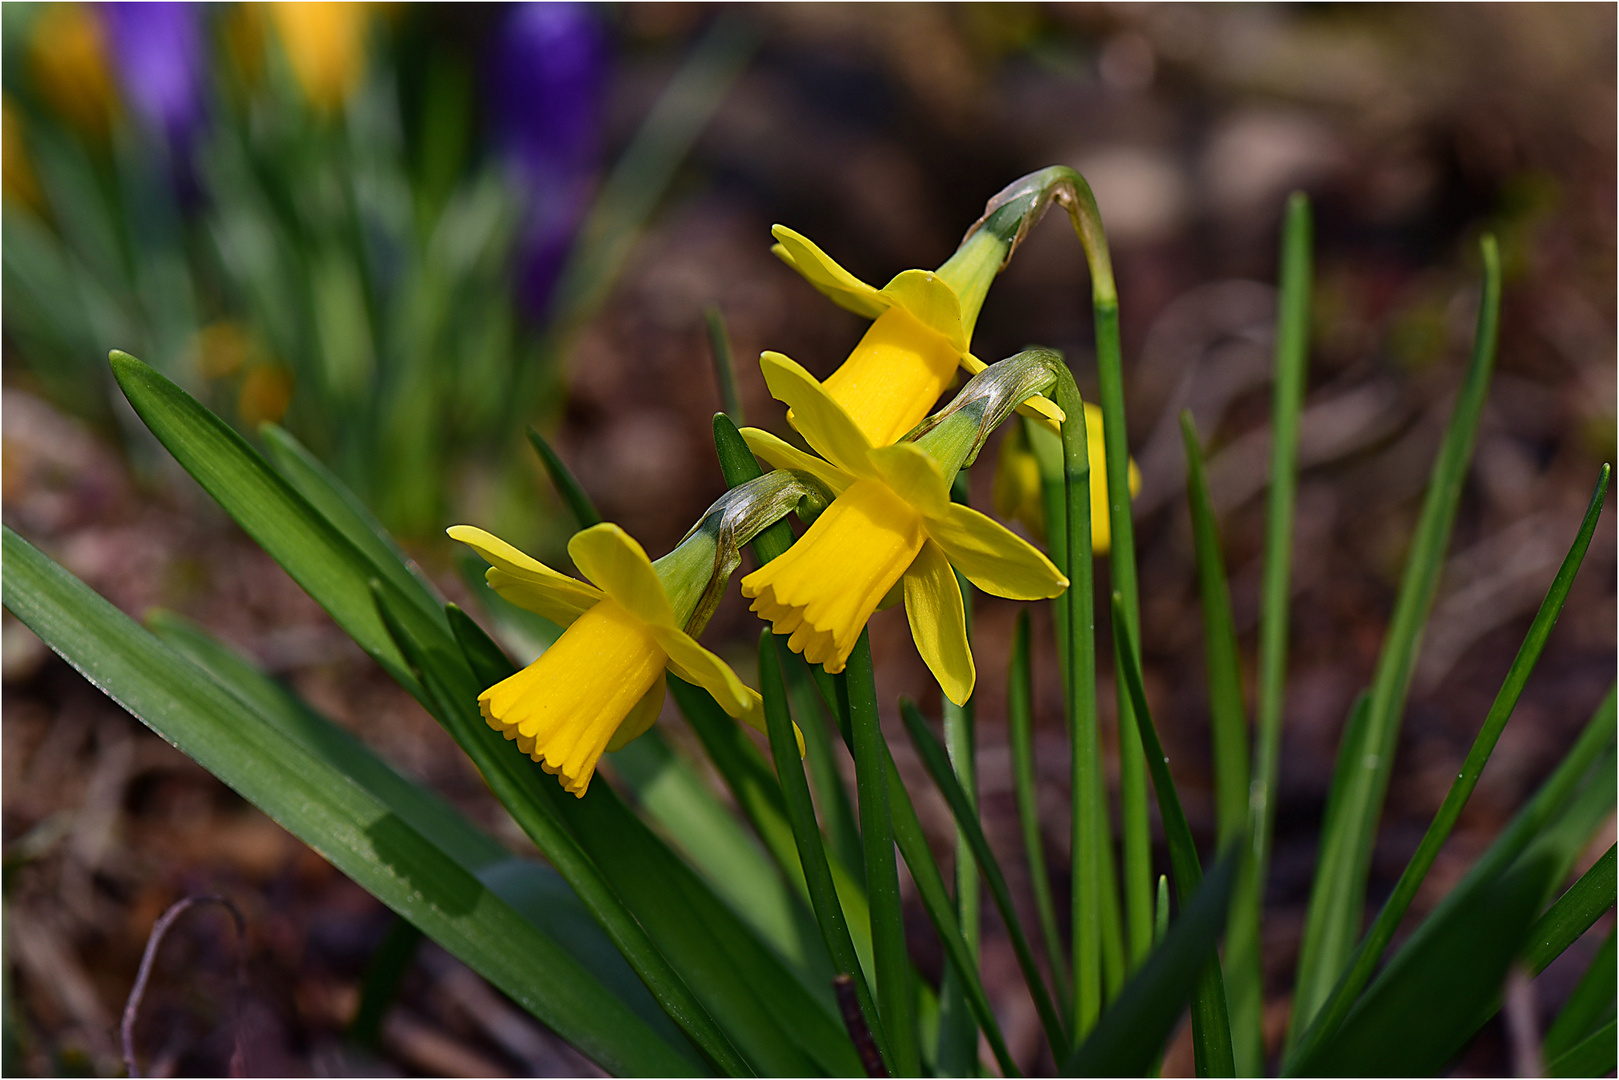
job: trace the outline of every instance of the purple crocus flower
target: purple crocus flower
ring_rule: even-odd
[[[593,187],[600,150],[600,114],[605,84],[607,45],[604,29],[588,3],[524,3],[515,5],[498,33],[491,72],[491,112],[495,143],[529,203],[518,259],[518,291],[520,304],[532,315],[543,315]]]
[[[104,11],[120,80],[126,97],[136,113],[167,138],[176,157],[183,161],[192,139],[204,119],[203,78],[204,53],[199,18],[202,6],[179,2],[120,2],[107,4]]]

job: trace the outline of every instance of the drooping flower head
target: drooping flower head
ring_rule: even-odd
[[[485,690],[478,699],[483,718],[577,796],[584,796],[602,752],[619,749],[651,728],[665,701],[665,671],[707,690],[729,715],[765,732],[761,695],[744,685],[725,662],[695,641],[739,559],[738,549],[769,524],[800,504],[824,505],[826,495],[804,478],[775,472],[731,491],[711,508],[675,550],[654,563],[636,541],[616,525],[604,522],[577,533],[568,544],[569,555],[588,582],[561,574],[481,529],[459,524],[447,532],[491,563],[485,580],[503,598],[566,628],[561,637],[525,669]]]
[[[793,410],[796,426],[821,458],[805,453],[762,430],[749,428],[741,432],[754,454],[775,467],[809,473],[838,496],[789,551],[742,579],[742,590],[755,612],[788,638],[789,647],[834,673],[842,670],[864,626],[889,590],[901,582],[911,631],[920,653],[951,702],[966,703],[977,678],[967,638],[963,603],[952,565],[983,591],[1012,599],[1033,600],[1057,596],[1068,582],[1045,555],[987,516],[949,499],[949,484],[938,462],[913,441],[876,446],[829,390],[784,355],[766,352],[760,364],[772,394]]]

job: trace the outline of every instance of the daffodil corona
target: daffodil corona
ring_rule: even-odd
[[[615,524],[599,524],[576,534],[568,546],[570,557],[592,584],[559,573],[479,528],[463,525],[448,529],[449,536],[471,547],[491,565],[486,580],[500,596],[567,628],[561,637],[530,666],[484,691],[478,699],[483,718],[578,797],[585,795],[602,752],[620,748],[646,731],[661,712],[665,694],[665,670],[706,689],[729,715],[764,731],[760,694],[743,685],[730,667],[690,636],[657,570],[640,545]]]
[[[811,474],[837,496],[797,544],[741,581],[743,594],[779,634],[789,635],[789,647],[834,673],[842,670],[865,624],[889,590],[902,581],[908,620],[919,651],[951,702],[965,703],[977,678],[966,634],[964,608],[952,565],[983,591],[1014,599],[1045,599],[1060,594],[1068,581],[1042,553],[993,520],[949,499],[948,484],[938,464],[915,442],[877,446],[826,388],[785,355],[765,353],[760,363],[772,394],[792,409],[798,429],[823,460],[796,449],[764,431],[750,428],[741,432],[755,454],[773,466]]]

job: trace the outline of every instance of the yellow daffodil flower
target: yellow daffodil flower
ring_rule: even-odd
[[[1032,600],[1057,596],[1069,583],[1045,555],[985,515],[949,500],[949,486],[937,463],[914,442],[877,446],[829,390],[786,356],[766,352],[760,362],[771,393],[793,410],[798,429],[821,458],[803,452],[762,430],[747,428],[742,433],[753,453],[775,467],[808,472],[837,496],[789,551],[742,579],[742,593],[779,634],[789,635],[789,647],[834,673],[842,670],[867,620],[890,589],[902,580],[907,614],[917,648],[949,700],[962,705],[971,694],[977,676],[966,635],[963,603],[952,565],[983,591],[1013,599]]]
[[[557,572],[483,530],[462,524],[448,529],[449,536],[471,547],[491,565],[485,579],[501,597],[567,628],[561,637],[530,666],[484,691],[478,700],[484,719],[578,797],[585,795],[602,751],[619,749],[649,729],[661,710],[665,695],[664,670],[706,689],[728,714],[764,732],[761,695],[744,685],[727,664],[683,630],[669,595],[642,546],[616,525],[603,523],[577,533],[568,544],[569,556],[592,584]]]
[[[1061,474],[1061,449],[1059,439],[1038,423],[1013,423],[1003,438],[997,460],[993,491],[994,508],[999,516],[1022,523],[1034,538],[1043,543],[1046,536],[1040,460],[1034,445],[1037,440],[1045,442],[1050,467]],[[1111,532],[1105,468],[1105,452],[1102,411],[1094,403],[1086,402],[1084,407],[1090,472],[1092,542],[1094,555],[1107,555],[1110,549]],[[1141,485],[1140,471],[1133,460],[1129,462],[1129,482],[1132,498],[1138,493]]]
[[[28,57],[31,75],[44,97],[64,119],[89,136],[105,139],[118,102],[104,29],[98,5],[75,3],[43,4],[28,45]]]
[[[778,224],[771,231],[778,242],[771,250],[837,305],[875,321],[848,358],[823,384],[831,400],[842,408],[869,444],[880,447],[894,443],[926,417],[952,380],[958,366],[975,375],[987,366],[970,352],[970,338],[977,311],[1005,251],[991,234],[982,230],[957,254],[964,268],[959,275],[947,273],[950,263],[938,271],[904,270],[880,290],[857,279],[805,237]],[[1056,423],[1062,419],[1061,410],[1044,398],[1032,398],[1026,406]],[[951,275],[961,278],[962,293],[948,281]]]

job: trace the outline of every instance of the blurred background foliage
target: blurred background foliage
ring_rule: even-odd
[[[452,595],[462,597],[441,527],[471,519],[561,565],[568,522],[521,433],[544,430],[610,518],[661,553],[722,488],[707,421],[719,404],[702,312],[715,304],[730,326],[748,419],[786,431],[750,359],[768,346],[828,375],[860,336],[861,321],[826,304],[768,253],[770,223],[791,224],[867,281],[943,261],[990,194],[1032,168],[1068,163],[1090,178],[1110,234],[1121,302],[1131,444],[1144,476],[1138,514],[1146,681],[1195,831],[1213,836],[1202,663],[1176,415],[1189,407],[1205,440],[1245,649],[1256,620],[1277,231],[1287,190],[1310,191],[1318,232],[1315,337],[1303,425],[1293,640],[1266,971],[1279,990],[1291,974],[1342,717],[1370,670],[1469,335],[1478,232],[1499,234],[1507,273],[1500,360],[1397,762],[1369,900],[1386,894],[1460,759],[1615,442],[1615,11],[1600,5],[465,5],[7,4],[0,8],[3,84],[4,498],[5,520],[131,614],[160,603],[199,619],[521,848],[466,762],[287,579],[186,485],[128,412],[105,367],[111,346],[151,361],[255,440],[261,422],[283,424],[342,477]],[[255,983],[245,1013],[254,1072],[333,1070],[366,962],[389,923],[379,906],[78,680],[5,616],[4,828],[8,963],[30,1071],[117,1068],[110,1030],[154,915],[186,890],[231,890],[253,925]],[[1417,907],[1426,911],[1566,747],[1613,675],[1615,532],[1607,516],[1539,674]],[[565,1073],[585,1067],[442,953],[425,951],[370,1067],[446,1074]],[[1036,342],[1065,350],[1086,393],[1094,391],[1083,258],[1063,227],[1037,229],[990,295],[973,344],[987,360]],[[991,842],[1016,846],[1002,703],[1014,605],[981,599],[976,619],[983,802]],[[152,1008],[172,1018],[174,1068],[221,1072],[229,1048],[211,1036],[206,988],[229,935],[203,919],[160,975]],[[1067,785],[1053,655],[1036,655],[1036,733],[1051,836],[1062,837]],[[986,926],[986,976],[1019,1060],[1039,1069],[1039,1035],[998,926]],[[897,618],[879,614],[871,633],[886,708],[899,692],[938,702]],[[733,594],[704,640],[740,658],[757,627]],[[1511,1023],[1489,1028],[1461,1069],[1487,1074],[1512,1067]],[[1550,1016],[1573,981],[1552,968],[1514,1015]],[[938,851],[948,854],[948,812],[919,803]],[[912,949],[930,973],[942,962],[924,933]],[[973,476],[974,502],[990,505],[988,467]],[[902,739],[893,740],[902,771],[921,776]],[[1165,1075],[1191,1067],[1182,1041]]]

